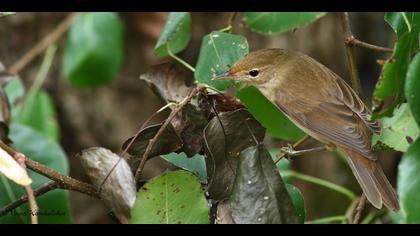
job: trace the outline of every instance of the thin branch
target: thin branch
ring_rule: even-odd
[[[227,23],[228,27],[229,25],[232,26],[233,22],[234,21],[236,17],[238,12],[232,12],[229,17]]]
[[[58,184],[61,189],[71,190],[86,194],[93,197],[99,198],[99,195],[96,189],[93,185],[83,182],[62,174],[54,170],[49,168],[44,165],[33,160],[16,151],[12,148],[0,141],[0,148],[4,149],[7,152],[13,157],[19,154],[23,155],[24,160],[27,167],[28,168],[54,181]]]
[[[35,198],[34,193],[29,184],[28,186],[24,186],[24,188],[27,194],[27,198],[29,202],[30,209],[30,213],[31,223],[34,224],[38,224],[38,215],[37,213],[39,209]],[[24,155],[23,155],[19,153],[15,156],[14,157],[19,164],[25,169],[25,172],[27,170],[24,158]]]
[[[5,206],[0,209],[0,217],[5,215],[15,209],[28,202],[28,196],[23,196],[21,197],[15,201]],[[33,191],[33,196],[36,197],[40,196],[52,190],[59,188],[59,185],[54,181],[50,181],[46,183]]]
[[[342,23],[343,31],[345,35],[345,41],[346,45],[353,46],[357,46],[362,47],[381,52],[385,52],[392,53],[394,49],[379,46],[367,43],[362,41],[355,38],[352,32],[351,27],[349,16],[347,12],[342,12],[344,13],[340,13],[340,15]]]
[[[139,181],[144,168],[145,164],[152,149],[157,140],[178,112],[182,110],[184,106],[185,106],[190,102],[192,98],[198,94],[203,88],[204,87],[196,87],[187,97],[174,108],[168,117],[158,131],[154,137],[149,142],[140,162],[140,163],[136,171],[135,178],[137,182]]]
[[[354,215],[353,219],[352,224],[358,224],[360,220],[361,216],[362,213],[366,204],[366,202],[367,198],[366,198],[365,194],[362,193],[362,194],[358,202],[357,206],[354,211]]]
[[[354,55],[353,49],[353,45],[349,43],[349,39],[354,38],[351,29],[349,17],[347,12],[344,12],[340,14],[344,36],[345,45],[346,49],[346,53],[348,65],[350,71],[352,86],[353,89],[360,98],[361,96],[361,88],[360,79],[359,79],[357,66]]]
[[[81,13],[70,13],[52,32],[47,35],[39,42],[28,51],[17,61],[11,66],[10,65],[9,73],[13,74],[17,74],[25,67],[35,58],[45,50],[52,44],[56,42],[67,32],[76,16]]]
[[[298,140],[297,142],[292,145],[292,146],[294,149],[297,148],[309,139],[310,137],[309,135],[305,135],[302,139]],[[277,156],[276,154],[276,160],[275,158],[274,162],[277,163],[288,154],[285,152],[280,152]]]
[[[373,50],[382,52],[393,53],[393,49],[379,46],[367,43],[359,40],[355,38],[353,37],[355,36],[352,36],[346,40],[346,44],[353,45],[366,48]]]

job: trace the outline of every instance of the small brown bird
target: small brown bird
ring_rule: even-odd
[[[377,161],[377,156],[371,150],[371,141],[372,133],[380,133],[380,125],[375,121],[369,120],[370,111],[347,83],[332,71],[309,56],[300,53],[282,49],[262,49],[250,53],[234,64],[226,74],[214,78],[214,80],[231,80],[242,81],[247,85],[255,86],[293,122],[301,129],[314,138],[328,145],[337,147],[344,153],[353,172],[367,198],[379,210],[383,204],[394,211],[400,210],[397,195],[394,189],[387,179]]]

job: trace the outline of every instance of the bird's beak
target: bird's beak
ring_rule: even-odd
[[[216,76],[211,79],[212,81],[227,80],[231,80],[234,78],[230,75],[229,71],[227,72],[226,72],[222,74]]]

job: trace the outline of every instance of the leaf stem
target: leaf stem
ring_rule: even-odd
[[[12,65],[10,66],[9,73],[13,74],[13,75],[17,74],[33,60],[37,56],[45,50],[50,45],[56,42],[65,34],[72,24],[74,20],[80,13],[70,13],[51,33],[47,34],[44,38],[28,51],[17,61]]]
[[[411,32],[411,25],[409,21],[405,12],[401,12],[401,14],[407,26],[409,32]]]
[[[178,62],[190,70],[194,73],[195,73],[195,68],[193,67],[192,66],[182,59],[178,57],[170,50],[169,45],[170,44],[167,44],[167,48],[169,56],[170,56]]]
[[[308,221],[304,223],[306,224],[322,224],[334,222],[338,221],[342,221],[346,219],[346,216],[342,215],[337,215],[339,216],[334,216],[322,218],[311,221]]]
[[[356,195],[350,190],[348,189],[331,182],[315,177],[299,173],[294,171],[289,170],[283,172],[283,175],[292,177],[311,183],[316,184],[345,195],[349,200],[353,201],[356,199]]]

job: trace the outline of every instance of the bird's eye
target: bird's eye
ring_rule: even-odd
[[[257,70],[251,70],[250,72],[249,70],[249,75],[253,77],[257,77],[259,73],[259,71]]]

